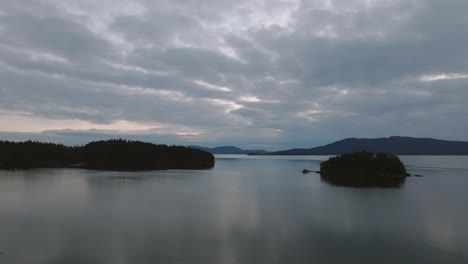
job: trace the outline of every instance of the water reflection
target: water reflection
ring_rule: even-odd
[[[0,256],[0,263],[226,263],[468,263],[468,239],[465,225],[468,215],[464,201],[468,196],[464,187],[468,182],[466,170],[425,171],[425,178],[407,178],[404,188],[337,188],[323,182],[318,174],[304,176],[299,172],[303,168],[318,169],[318,163],[307,160],[288,160],[242,159],[218,159],[214,169],[206,171],[166,171],[129,173],[76,170],[36,171],[34,176],[23,173],[6,175],[0,171],[0,250],[6,253]],[[418,173],[417,163],[409,173]],[[432,166],[439,166],[434,160]]]
[[[381,177],[377,176],[372,178],[365,176],[361,177],[357,176],[345,177],[347,176],[327,176],[321,175],[320,177],[321,181],[335,186],[351,187],[360,188],[399,188],[403,186],[406,180],[406,177]]]

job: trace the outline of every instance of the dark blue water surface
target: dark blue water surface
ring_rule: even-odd
[[[0,263],[100,263],[104,264],[135,263],[330,263],[468,263],[468,157],[425,157],[405,156],[401,157],[410,173],[425,176],[408,178],[402,187],[389,189],[337,187],[321,181],[319,175],[313,173],[302,175],[301,169],[317,170],[320,162],[328,157],[267,157],[228,155],[219,155],[212,170],[194,171],[109,172],[78,169],[44,169],[21,171],[0,171]]]

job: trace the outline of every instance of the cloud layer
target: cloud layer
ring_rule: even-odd
[[[168,143],[209,145],[234,144],[247,147],[260,145],[270,149],[300,146],[312,146],[347,137],[372,137],[403,135],[468,140],[468,106],[468,35],[467,2],[462,0],[441,1],[437,0],[352,0],[302,1],[297,0],[243,1],[200,0],[196,1],[109,1],[29,1],[2,1],[0,12],[0,132],[3,139],[39,138],[71,144],[83,143],[93,139],[119,136]]]

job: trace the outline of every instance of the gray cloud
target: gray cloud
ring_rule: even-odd
[[[337,0],[333,1],[191,1],[139,1],[125,2],[103,1],[43,1],[3,1],[0,10],[0,130],[4,139],[13,139],[38,136],[45,139],[71,143],[106,137],[129,137],[160,142],[209,145],[222,144],[236,144],[243,146],[262,144],[280,148],[315,145],[346,137],[372,137],[402,135],[468,140],[467,114],[468,82],[468,35],[464,33],[468,25],[464,11],[468,9],[466,1],[438,1],[434,0],[392,1]]]

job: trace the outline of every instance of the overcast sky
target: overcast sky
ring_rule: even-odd
[[[0,0],[0,132],[0,139],[19,140],[31,138],[70,144],[79,144],[98,139],[122,137],[169,144],[232,145],[248,148],[281,149],[300,146],[311,147],[348,137],[380,137],[396,135],[461,140],[468,140],[468,1],[464,0],[262,0],[152,0],[130,1],[106,0],[36,0]]]

